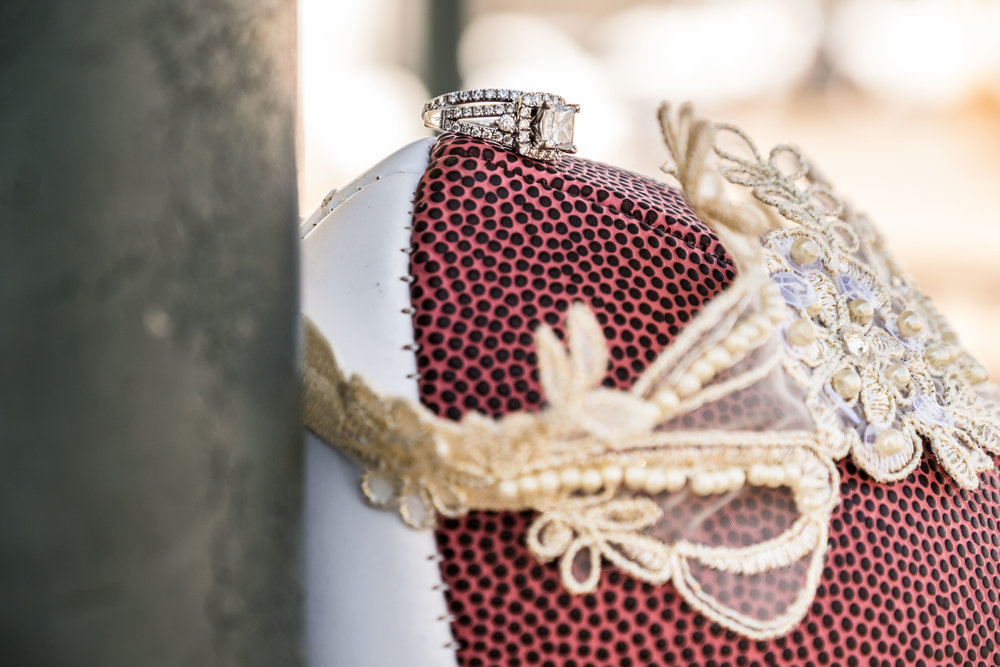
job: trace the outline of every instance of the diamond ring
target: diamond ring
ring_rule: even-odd
[[[454,92],[439,96],[425,103],[421,114],[425,126],[438,130],[453,132],[494,142],[511,149],[526,157],[544,161],[554,161],[563,153],[575,153],[577,148],[573,144],[575,114],[580,110],[579,105],[566,103],[561,96],[544,93],[527,93],[515,90],[499,89],[479,89]]]

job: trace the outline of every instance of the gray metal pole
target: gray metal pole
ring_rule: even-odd
[[[457,47],[465,22],[467,9],[465,0],[428,0],[427,13],[428,30],[425,36],[425,66],[424,79],[431,96],[461,89],[462,84],[458,63]]]
[[[284,665],[300,663],[298,559],[301,459],[297,339],[296,183],[294,162],[295,0],[8,0],[0,5],[0,662],[10,665]]]

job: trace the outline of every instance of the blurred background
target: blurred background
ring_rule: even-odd
[[[686,0],[651,2],[571,0],[299,0],[300,96],[300,207],[306,216],[324,196],[405,143],[427,135],[419,119],[419,108],[428,97],[460,88],[497,87],[556,92],[583,106],[575,127],[579,155],[657,177],[665,155],[654,116],[658,102],[692,100],[703,115],[742,126],[764,151],[777,143],[797,143],[848,200],[869,213],[887,235],[901,260],[956,326],[967,346],[1000,378],[1000,348],[993,339],[1000,326],[1000,20],[1000,2],[989,0]]]

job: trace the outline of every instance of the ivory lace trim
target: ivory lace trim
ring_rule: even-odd
[[[538,510],[525,541],[540,562],[558,560],[563,583],[574,594],[596,589],[605,560],[638,579],[655,585],[671,581],[690,604],[711,619],[748,637],[763,638],[784,634],[799,621],[811,602],[822,566],[830,512],[836,501],[837,471],[808,430],[777,432],[665,430],[662,426],[719,398],[753,386],[780,366],[783,350],[772,342],[774,319],[785,315],[777,286],[760,277],[742,277],[703,311],[716,326],[699,333],[697,322],[681,334],[628,392],[600,387],[608,364],[607,345],[593,312],[578,302],[568,313],[567,347],[543,324],[536,333],[540,379],[548,404],[538,413],[514,413],[494,420],[471,411],[459,423],[439,418],[418,403],[376,396],[359,377],[344,378],[325,339],[312,322],[306,320],[306,424],[321,437],[365,464],[361,489],[375,507],[396,509],[415,528],[433,527],[436,514],[459,516],[470,510]],[[683,539],[668,541],[654,535],[665,511],[655,498],[685,490],[695,496],[724,498],[750,487],[788,487],[801,516],[779,536],[748,547],[720,547]],[[752,575],[794,565],[805,558],[807,564],[800,591],[782,612],[763,620],[743,614],[709,594],[691,572],[692,564],[736,575]],[[744,345],[723,357],[716,352],[734,334]]]
[[[740,131],[722,125],[749,148],[749,159],[718,148],[715,125],[695,118],[689,106],[675,117],[661,108],[664,136],[675,161],[666,169],[677,177],[693,209],[716,230],[740,268],[736,281],[707,305],[626,392],[600,386],[608,366],[607,345],[595,315],[579,302],[568,311],[565,342],[544,324],[535,331],[539,378],[546,401],[544,409],[492,419],[471,411],[458,422],[439,418],[420,404],[377,395],[360,377],[345,377],[320,331],[306,320],[305,423],[310,430],[363,463],[362,492],[373,506],[397,510],[413,528],[433,527],[437,514],[452,518],[474,510],[537,511],[525,542],[539,562],[557,561],[565,588],[576,594],[596,590],[606,561],[639,580],[656,586],[669,581],[692,607],[722,626],[755,640],[787,634],[805,615],[818,587],[839,480],[835,461],[850,452],[864,469],[880,480],[898,479],[914,468],[925,437],[951,474],[964,486],[976,486],[976,474],[991,464],[980,448],[998,449],[997,412],[983,385],[969,385],[981,375],[931,305],[885,255],[877,235],[865,219],[852,213],[810,171],[796,151],[779,146],[765,162]],[[762,586],[791,592],[765,610],[754,609],[736,592]],[[765,424],[737,418],[743,403],[775,406],[782,421]],[[729,201],[718,175],[749,188],[762,205]],[[895,363],[908,366],[911,388],[900,388],[904,374],[886,370]],[[771,530],[760,517],[783,512],[788,516]],[[778,167],[783,157],[794,156],[798,167],[789,172]],[[815,261],[803,264],[817,248],[793,244],[804,237],[818,245]],[[706,168],[713,153],[722,163],[718,172]],[[869,296],[873,310],[850,303]],[[841,370],[854,368],[858,381]]]

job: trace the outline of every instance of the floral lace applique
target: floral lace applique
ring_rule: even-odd
[[[979,474],[994,467],[987,453],[1000,453],[1000,422],[985,368],[965,351],[943,317],[894,260],[873,223],[845,203],[792,146],[778,146],[764,159],[749,138],[736,127],[718,124],[714,145],[724,179],[749,189],[754,198],[780,215],[779,226],[762,234],[768,268],[795,317],[780,328],[788,349],[786,370],[807,388],[805,401],[832,456],[839,459],[850,453],[859,467],[880,482],[903,479],[918,465],[926,442],[951,476],[962,488],[977,489]],[[721,144],[736,145],[734,149],[722,149]]]

